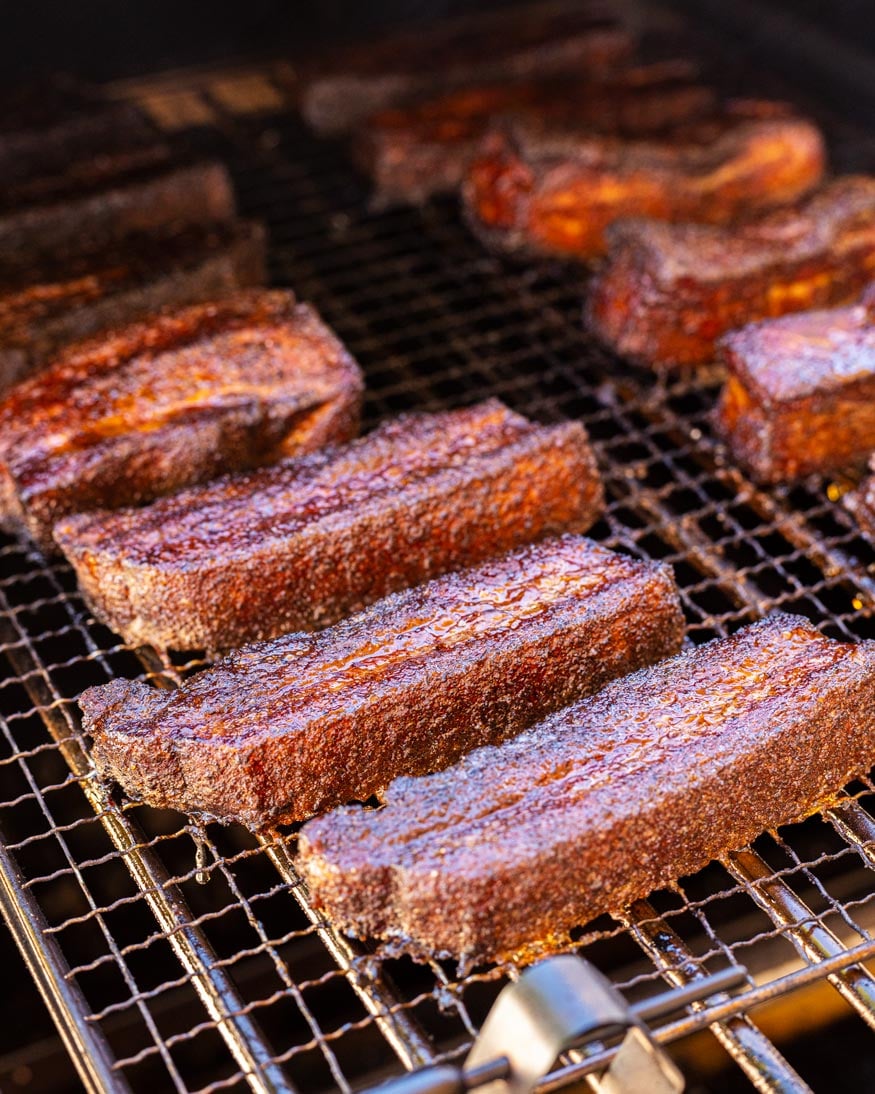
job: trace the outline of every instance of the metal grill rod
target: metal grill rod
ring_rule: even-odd
[[[784,929],[798,951],[807,961],[816,963],[845,952],[846,948],[839,938],[821,922],[817,922],[814,913],[793,891],[783,879],[773,877],[772,872],[760,856],[749,848],[726,855],[725,865],[729,873],[744,885],[754,900],[776,924]],[[870,1027],[875,1029],[875,979],[861,966],[853,966],[831,974],[826,978]]]
[[[802,1094],[809,1089],[798,1074],[745,1013],[710,1023],[711,1032],[738,1065],[760,1094]],[[675,931],[662,919],[658,918],[652,906],[647,901],[638,901],[625,912],[621,920],[647,955],[669,983],[683,987],[705,978],[707,973]]]
[[[259,842],[281,878],[289,887],[295,899],[317,931],[327,949],[368,1011],[374,1016],[381,1031],[406,1069],[412,1070],[432,1064],[436,1055],[427,1036],[415,1020],[400,1008],[402,1002],[385,977],[370,962],[357,960],[368,957],[364,951],[358,953],[352,943],[341,935],[322,918],[312,905],[306,887],[295,869],[293,860],[281,836],[274,832],[259,835]],[[151,647],[140,647],[136,653],[148,672],[154,674],[164,687],[178,686],[182,680],[170,662]]]
[[[9,641],[14,648],[5,651],[15,669],[24,679],[25,686],[53,738],[57,741],[73,774],[80,779],[83,792],[117,850],[182,965],[191,976],[194,987],[255,1094],[277,1094],[293,1089],[279,1066],[270,1063],[273,1054],[253,1019],[243,1011],[245,1007],[226,971],[216,964],[217,957],[202,932],[190,923],[192,917],[178,888],[169,883],[166,871],[155,854],[144,846],[145,836],[133,820],[124,814],[93,778],[90,763],[78,739],[77,727],[69,710],[62,712],[61,698],[46,677],[24,631],[15,632],[7,620],[14,618],[4,591],[0,590],[0,641]],[[67,1021],[74,1027],[83,1016],[72,1014]],[[43,941],[35,937],[32,946],[38,950]]]

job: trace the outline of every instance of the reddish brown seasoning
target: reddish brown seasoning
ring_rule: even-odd
[[[791,116],[777,103],[747,102],[730,105],[721,114],[699,122],[684,122],[652,138],[626,139],[596,135],[571,127],[557,129],[549,122],[516,122],[499,126],[485,138],[481,151],[468,170],[462,193],[469,224],[491,246],[504,251],[562,255],[588,261],[606,251],[606,230],[618,218],[641,215],[668,221],[727,222],[801,198],[822,179],[825,157],[822,135],[811,122]]]
[[[135,320],[172,304],[177,306],[220,297],[236,289],[261,284],[264,279],[264,233],[260,225],[249,222],[233,222],[208,227],[196,226],[168,234],[127,237],[122,243],[94,254],[56,255],[34,263],[32,257],[18,268],[0,269],[0,390],[47,362],[62,346],[110,327]]]
[[[806,816],[875,762],[875,643],[842,644],[825,638],[801,617],[776,615],[737,633],[621,679],[500,746],[480,749],[445,771],[423,779],[400,779],[387,790],[382,810],[346,807],[306,825],[300,837],[298,864],[316,906],[349,935],[377,937],[418,958],[445,956],[472,963],[524,953],[528,959],[600,913],[619,909],[772,828]]]
[[[875,274],[875,178],[849,175],[827,184],[817,194],[794,208],[779,211],[732,228],[695,224],[671,224],[636,219],[615,224],[609,232],[610,249],[606,265],[592,284],[587,321],[596,333],[621,354],[645,362],[663,365],[696,365],[712,360],[719,336],[754,320],[853,302]]]
[[[145,508],[73,516],[55,527],[55,539],[75,567],[83,593],[98,616],[132,643],[148,642],[159,647],[225,649],[290,631],[325,626],[388,594],[551,534],[586,530],[600,515],[603,497],[600,478],[583,426],[573,422],[549,427],[532,423],[493,400],[465,410],[401,417],[350,444],[185,490]]]
[[[0,519],[8,526],[25,529],[43,548],[52,549],[51,525],[70,512],[140,503],[233,469],[244,468],[352,436],[357,429],[362,380],[357,364],[309,306],[296,303],[291,293],[251,291],[217,302],[169,311],[70,348],[43,372],[11,389],[0,402]]]
[[[749,325],[723,339],[720,352],[729,373],[714,416],[715,428],[727,443],[734,459],[761,482],[776,482],[864,463],[875,445],[875,328],[868,306],[861,304],[849,307],[800,313]]]
[[[380,206],[397,202],[423,202],[436,193],[458,189],[489,125],[498,117],[541,119],[573,119],[580,128],[596,133],[630,136],[657,132],[670,125],[704,114],[715,107],[715,92],[693,81],[698,71],[688,62],[674,61],[622,69],[593,79],[543,79],[469,87],[405,107],[380,112],[363,123],[356,135],[354,150],[357,160],[375,182],[374,203]]]
[[[92,737],[94,761],[102,774],[119,781],[132,798],[254,826],[298,820],[345,801],[367,799],[402,774],[422,774],[448,765],[471,748],[512,737],[543,715],[597,688],[613,677],[677,651],[684,624],[670,568],[625,558],[584,539],[566,535],[389,597],[326,631],[290,635],[239,650],[170,692],[119,679],[80,695],[84,731]]]

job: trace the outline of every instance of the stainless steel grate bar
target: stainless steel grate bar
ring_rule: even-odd
[[[810,1089],[773,1044],[745,1014],[713,1022],[709,1028],[760,1094],[802,1094]],[[661,918],[647,901],[638,901],[625,912],[622,919],[637,942],[671,985],[684,986],[707,975],[701,964],[676,932]],[[699,1004],[692,1009],[709,1009],[707,1005]],[[717,1001],[729,997],[722,995]]]
[[[749,848],[726,855],[725,865],[730,874],[745,885],[752,898],[776,924],[783,928],[801,955],[809,962],[817,963],[845,952],[847,947],[794,892],[782,878],[777,878],[760,856]],[[871,1028],[875,1029],[875,980],[862,966],[856,965],[828,976],[829,981]]]
[[[89,759],[82,748],[78,728],[68,707],[61,702],[23,630],[9,636],[11,612],[6,595],[0,590],[1,641],[11,641],[6,653],[15,669],[25,680],[26,688],[53,738],[58,741],[72,773],[79,779],[86,797],[117,850],[121,852],[123,861],[184,968],[191,975],[198,994],[255,1094],[275,1094],[293,1089],[280,1068],[270,1062],[273,1054],[252,1018],[245,1011],[244,1004],[227,973],[216,964],[216,955],[201,932],[190,924],[191,916],[181,892],[171,883],[157,856],[145,846],[146,838],[135,822],[121,811],[94,778]],[[87,1016],[79,1012],[73,1016],[77,1023],[85,1021]]]

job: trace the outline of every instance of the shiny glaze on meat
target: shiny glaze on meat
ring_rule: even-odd
[[[369,436],[351,444],[181,491],[146,508],[86,514],[59,522],[54,537],[77,571],[81,588],[96,614],[131,642],[148,642],[159,647],[224,649],[289,631],[325,626],[387,594],[554,533],[586,530],[602,512],[602,484],[583,427],[576,423],[541,427],[492,400],[464,410],[407,416],[383,424]]]
[[[681,60],[634,67],[587,80],[579,78],[552,79],[477,86],[452,92],[424,102],[380,112],[362,125],[356,136],[355,157],[375,181],[374,201],[378,206],[396,202],[422,202],[435,193],[454,190],[462,183],[468,165],[476,154],[482,137],[496,117],[563,120],[572,117],[576,125],[593,133],[634,136],[653,133],[684,120],[703,115],[716,104],[713,91],[695,82],[696,67]]]
[[[471,748],[515,735],[536,719],[628,670],[678,650],[684,626],[676,588],[668,567],[624,558],[579,537],[566,535],[389,597],[327,630],[310,635],[292,634],[239,650],[171,692],[121,680],[85,692],[79,700],[99,771],[119,781],[134,798],[255,826],[300,819],[342,802],[365,799],[402,774],[420,774],[441,768]]]
[[[723,338],[720,353],[729,374],[714,415],[715,428],[727,443],[734,459],[760,481],[777,482],[865,463],[875,440],[875,328],[868,306],[862,305],[801,313],[752,324]]]
[[[610,249],[606,264],[593,284],[588,309],[588,324],[609,344],[627,357],[662,365],[695,365],[712,360],[717,339],[724,333],[758,319],[852,302],[875,275],[875,178],[848,175],[825,185],[818,193],[795,208],[779,211],[732,228],[692,224],[673,225],[643,220],[620,222],[609,231]]]
[[[489,134],[467,174],[463,192],[468,223],[491,245],[503,250],[561,255],[588,261],[606,251],[606,229],[617,219],[630,216],[648,216],[667,221],[695,220],[724,223],[798,199],[819,182],[825,165],[822,135],[811,122],[788,115],[778,104],[755,102],[732,105],[713,118],[678,126],[657,138],[627,140],[593,135],[570,128],[556,129],[547,123],[502,125]]]
[[[356,363],[309,306],[297,303],[289,292],[246,292],[223,301],[170,311],[70,348],[45,371],[9,390],[0,404],[0,512],[5,523],[24,527],[44,548],[52,547],[51,525],[65,513],[144,502],[188,484],[353,435],[357,424],[362,382]]]
[[[171,234],[127,237],[122,244],[90,254],[57,255],[34,263],[31,256],[16,267],[0,268],[0,391],[44,364],[63,346],[105,328],[129,322],[171,305],[177,306],[220,297],[236,289],[261,284],[264,279],[264,234],[260,225],[249,222],[233,222],[209,227],[194,226]]]
[[[523,953],[528,960],[601,912],[615,911],[770,829],[803,817],[875,762],[875,644],[848,645],[826,639],[801,617],[776,615],[737,633],[616,681],[505,743],[473,752],[453,767],[424,779],[401,779],[388,788],[380,811],[351,805],[305,825],[300,838],[298,864],[315,904],[348,934],[383,938],[395,949],[424,959],[438,955],[473,963]]]

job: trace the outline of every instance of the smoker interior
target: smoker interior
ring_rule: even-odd
[[[86,687],[121,675],[170,687],[205,664],[197,657],[163,660],[153,651],[131,649],[89,615],[66,564],[46,561],[22,541],[0,541],[0,648],[5,672],[0,688],[0,868],[4,912],[87,1084],[96,1089],[205,1091],[358,1089],[432,1062],[463,1059],[495,996],[517,969],[482,967],[463,976],[448,962],[420,965],[341,938],[311,907],[293,869],[294,831],[255,836],[130,803],[93,779],[79,733],[75,697]],[[447,408],[493,396],[542,421],[582,419],[592,436],[610,500],[605,517],[591,534],[609,547],[674,565],[693,643],[727,633],[773,609],[803,613],[843,640],[875,637],[875,556],[839,503],[845,480],[760,491],[723,458],[707,424],[717,378],[657,383],[597,345],[580,325],[583,274],[562,264],[509,262],[490,255],[467,231],[452,200],[374,214],[367,209],[367,185],[351,167],[342,144],[315,140],[294,117],[295,74],[273,63],[122,85],[118,92],[138,99],[183,142],[219,153],[233,170],[243,214],[263,218],[270,228],[270,280],[313,302],[357,356],[368,378],[365,428],[398,411]],[[614,918],[580,926],[574,945],[635,1001],[734,964],[749,970],[744,993],[666,1018],[655,1034],[668,1043],[707,1025],[744,1075],[759,1090],[805,1089],[793,1068],[757,1026],[758,1005],[822,983],[841,1014],[875,1028],[875,980],[864,963],[875,956],[875,787],[867,780],[848,788],[846,802],[810,821],[772,833]],[[873,134],[860,122],[830,112],[800,79],[783,90],[823,122],[839,170],[875,168]],[[756,73],[714,54],[708,77],[755,92],[772,91]],[[594,1065],[579,1056],[562,1060],[557,1081],[575,1078]]]

